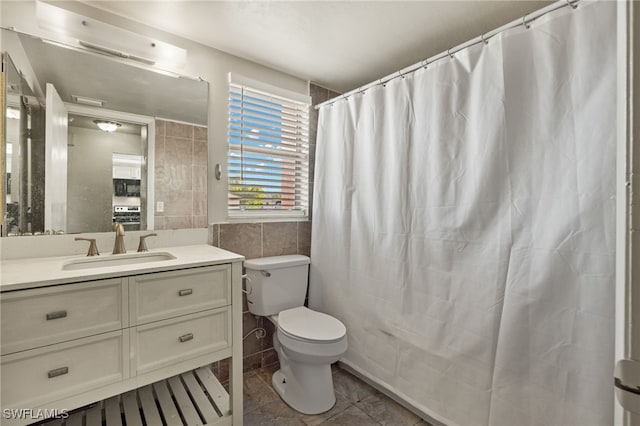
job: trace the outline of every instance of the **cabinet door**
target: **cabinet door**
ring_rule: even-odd
[[[121,329],[128,326],[128,294],[125,280],[118,278],[104,280],[3,293],[0,295],[1,337],[1,351],[2,355],[97,334]]]
[[[193,313],[229,305],[230,301],[231,277],[229,265],[220,265],[136,276],[130,278],[131,320],[132,325],[148,323],[181,315]]]
[[[126,355],[129,351],[128,330],[121,330],[72,341],[2,356],[0,365],[2,402],[3,408],[25,408],[75,395],[113,383],[117,383],[128,377],[129,365]]]
[[[227,306],[217,309],[179,317],[139,326],[131,329],[131,345],[136,374],[140,375],[156,369],[227,348],[231,346],[231,333],[230,310]]]

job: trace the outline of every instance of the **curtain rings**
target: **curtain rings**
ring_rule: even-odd
[[[399,76],[403,79],[405,79],[405,75],[400,72],[402,71],[398,71],[398,76]]]
[[[426,59],[425,61],[424,59],[422,67],[426,70],[428,67],[429,63]]]
[[[572,7],[573,10],[577,9],[578,5],[576,0],[574,4],[571,0],[565,0],[568,5]]]
[[[447,53],[450,57],[452,60],[454,57],[453,53],[449,52],[452,50],[450,48],[449,50],[448,48]]]
[[[526,15],[522,17],[522,25],[527,29],[531,28],[530,27],[530,25],[526,20]]]
[[[486,38],[485,40],[485,35],[483,32],[481,35],[481,39],[484,44],[486,45],[488,44],[488,40]]]

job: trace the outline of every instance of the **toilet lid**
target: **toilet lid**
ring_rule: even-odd
[[[278,316],[278,325],[281,330],[293,337],[311,341],[323,342],[327,343],[339,340],[346,334],[346,328],[342,322],[335,318],[329,315],[311,310],[305,307],[297,307],[280,312]]]

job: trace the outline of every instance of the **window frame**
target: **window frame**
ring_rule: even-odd
[[[237,221],[265,220],[282,221],[308,220],[310,214],[309,210],[311,205],[310,194],[310,129],[311,99],[309,95],[281,88],[234,74],[230,73],[227,88],[227,127],[226,140],[227,144],[226,157],[227,161],[226,214],[228,220],[232,222]],[[258,94],[266,99],[270,99],[288,104],[297,104],[302,113],[297,115],[296,125],[299,126],[299,137],[295,136],[296,149],[301,149],[300,153],[290,157],[303,157],[303,162],[299,170],[295,170],[293,183],[295,187],[293,194],[295,200],[301,195],[300,207],[296,200],[292,209],[265,208],[232,209],[230,201],[232,176],[231,152],[234,146],[242,149],[243,144],[230,142],[233,137],[232,131],[237,132],[237,128],[232,130],[233,90],[242,89],[241,97],[244,101],[245,89],[251,94]],[[244,110],[240,110],[240,117],[244,115]],[[293,169],[299,169],[296,164]],[[272,152],[277,153],[276,148]]]

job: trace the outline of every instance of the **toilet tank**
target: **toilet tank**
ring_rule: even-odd
[[[248,279],[245,282],[249,311],[256,315],[265,316],[274,315],[284,310],[304,305],[308,280],[308,273],[310,261],[309,257],[301,255],[286,255],[245,260],[244,265]]]

